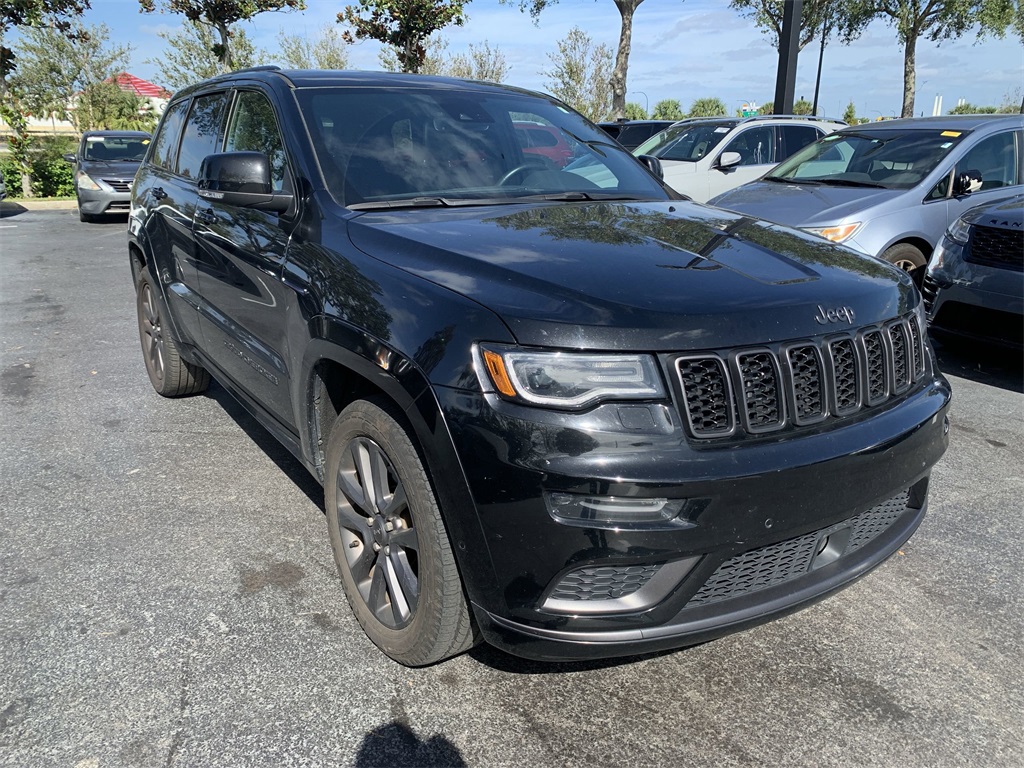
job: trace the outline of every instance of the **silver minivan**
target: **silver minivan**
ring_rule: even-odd
[[[808,231],[873,256],[880,257],[918,275],[949,224],[970,208],[1023,190],[1024,176],[1024,115],[978,115],[899,119],[849,127],[826,136],[792,156],[758,180],[713,198],[709,204]]]

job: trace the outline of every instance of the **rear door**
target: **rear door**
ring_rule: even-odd
[[[200,317],[205,342],[223,372],[275,419],[294,431],[289,390],[290,373],[285,358],[286,310],[295,293],[280,280],[290,233],[282,224],[293,220],[289,216],[201,200],[195,214],[194,233],[200,265],[204,305]],[[270,158],[274,191],[292,191],[293,184],[274,108],[266,93],[245,89],[237,91],[226,129],[223,151],[259,151]]]

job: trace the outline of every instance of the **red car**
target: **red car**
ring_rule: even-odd
[[[516,134],[524,153],[539,155],[552,161],[556,168],[563,168],[574,156],[574,151],[559,130],[553,126],[536,122],[514,122],[514,126]]]

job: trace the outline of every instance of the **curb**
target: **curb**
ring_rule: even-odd
[[[66,210],[77,209],[77,203],[75,199],[62,199],[58,200],[5,200],[0,202],[0,206],[5,210],[11,209],[23,211],[30,210]]]

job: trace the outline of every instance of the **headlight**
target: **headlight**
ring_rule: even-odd
[[[654,359],[648,355],[626,354],[589,354],[531,350],[493,345],[479,347],[478,359],[485,373],[480,373],[481,382],[486,391],[496,391],[504,397],[538,405],[572,409],[584,408],[603,400],[644,399],[662,398],[666,396]]]
[[[966,245],[969,240],[971,229],[971,224],[965,222],[963,218],[958,218],[947,229],[946,234],[950,239],[962,245]]]
[[[75,179],[76,186],[81,189],[85,189],[95,191],[99,191],[103,189],[100,185],[83,171],[79,170],[76,174]]]
[[[840,225],[816,228],[804,228],[804,231],[817,235],[836,243],[842,243],[851,237],[858,231],[862,224],[861,222],[854,222]]]

